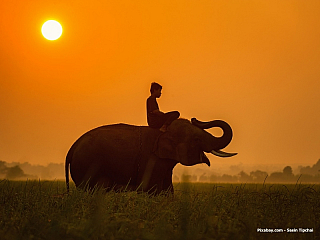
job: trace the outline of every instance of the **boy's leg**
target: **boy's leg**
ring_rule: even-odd
[[[163,117],[164,124],[163,125],[160,129],[160,131],[166,131],[166,129],[174,120],[179,118],[180,114],[178,111],[173,111],[171,112],[165,113]]]
[[[164,125],[169,126],[174,120],[179,118],[180,114],[178,111],[174,111],[166,113],[165,114],[164,116],[165,120]]]

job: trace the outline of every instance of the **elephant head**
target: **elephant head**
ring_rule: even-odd
[[[219,120],[208,122],[201,122],[194,118],[190,121],[186,119],[178,119],[172,122],[172,124],[168,127],[167,131],[160,136],[154,150],[155,154],[161,158],[172,159],[186,166],[191,166],[200,163],[205,163],[210,167],[210,161],[203,152],[211,153],[220,157],[230,157],[235,155],[238,153],[226,153],[219,150],[226,147],[231,141],[233,136],[231,127],[226,122]],[[215,137],[203,129],[213,128],[211,127],[220,127],[223,131],[223,135],[220,137]]]

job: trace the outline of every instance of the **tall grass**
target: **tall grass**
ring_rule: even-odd
[[[0,239],[315,239],[319,237],[320,201],[320,185],[273,185],[253,184],[245,185],[217,184],[190,184],[186,183],[176,184],[174,196],[167,195],[151,196],[144,193],[128,192],[110,192],[106,193],[102,190],[87,192],[75,189],[71,184],[71,192],[66,194],[65,182],[53,181],[27,181],[16,182],[4,180],[0,182]],[[313,228],[313,233],[258,233],[256,228]]]

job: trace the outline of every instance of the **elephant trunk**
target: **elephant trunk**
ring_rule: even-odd
[[[231,141],[233,136],[233,133],[231,128],[229,124],[223,121],[219,120],[216,120],[211,122],[213,127],[220,127],[223,131],[223,135],[220,137],[214,137],[213,135],[214,140],[213,141],[213,150],[217,150],[225,148]]]
[[[225,153],[219,150],[224,148],[231,142],[233,135],[233,133],[231,128],[229,124],[221,120],[216,120],[208,122],[202,122],[194,118],[191,119],[192,124],[202,129],[208,129],[214,127],[218,127],[222,129],[224,134],[220,137],[218,137],[212,136],[211,144],[212,153],[215,155],[222,157],[228,157],[236,155],[237,154],[231,153]]]

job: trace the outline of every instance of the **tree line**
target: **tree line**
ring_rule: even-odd
[[[55,180],[56,179],[64,179],[65,174],[64,171],[64,164],[49,163],[47,166],[37,165],[30,165],[32,164],[26,162],[24,163],[14,162],[16,163],[9,163],[0,160],[0,179],[18,180],[35,179]]]
[[[176,182],[184,181],[191,182],[206,182],[229,183],[291,183],[295,183],[298,181],[304,183],[320,183],[320,158],[317,163],[312,166],[308,166],[304,167],[299,165],[299,174],[294,174],[291,166],[287,166],[283,168],[282,172],[273,172],[270,174],[264,171],[258,170],[249,172],[249,174],[243,171],[240,172],[236,175],[231,175],[227,174],[219,175],[214,174],[208,175],[204,172],[201,176],[182,174],[180,177],[176,175],[173,176],[173,181]]]
[[[221,175],[204,173],[201,175],[191,175],[185,174],[177,175],[173,175],[173,181],[176,182],[186,181],[191,182],[209,182],[232,183],[264,183],[262,182],[271,183],[296,183],[297,181],[305,183],[320,183],[320,159],[312,166],[298,166],[299,174],[294,174],[291,166],[285,166],[281,172],[273,172],[270,174],[264,171],[258,170],[252,171],[248,173],[241,171],[236,175],[223,174]],[[54,163],[50,163],[46,166],[36,165],[32,165],[29,163],[7,163],[4,161],[0,161],[0,179],[20,180],[31,179],[43,179],[48,180],[61,179],[65,179],[64,164],[62,163],[58,164]]]

